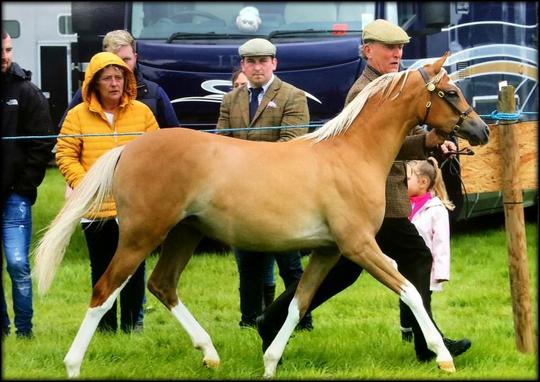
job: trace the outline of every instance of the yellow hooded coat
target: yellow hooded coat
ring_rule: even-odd
[[[58,139],[56,155],[56,162],[67,183],[71,188],[76,188],[89,169],[101,155],[115,147],[123,145],[138,137],[138,135],[115,135],[119,133],[144,132],[158,130],[158,124],[151,110],[144,104],[136,100],[136,81],[134,76],[127,66],[117,55],[107,52],[102,52],[93,56],[86,71],[82,89],[83,102],[74,107],[68,112],[59,134],[69,135],[108,134],[103,136],[91,137],[74,137]],[[109,122],[96,95],[89,91],[89,85],[96,73],[109,65],[115,65],[127,69],[127,87],[122,96],[120,107],[115,110],[112,126]],[[116,217],[115,203],[111,200],[103,204],[102,208],[88,217],[100,219]]]

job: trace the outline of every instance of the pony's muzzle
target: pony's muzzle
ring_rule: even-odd
[[[457,132],[456,130],[456,135],[460,137],[467,140],[472,146],[483,145],[487,143],[489,139],[490,132],[489,127],[484,121],[480,120],[480,122],[469,120],[466,124],[465,122]]]

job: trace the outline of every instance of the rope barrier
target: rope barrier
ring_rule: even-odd
[[[15,136],[1,137],[2,140],[13,140],[36,139],[53,139],[78,138],[112,136],[121,136],[142,135],[144,132],[127,132],[125,133],[114,133],[92,134],[83,134],[63,135],[59,134],[55,135],[21,136]],[[243,128],[215,129],[196,129],[199,131],[211,133],[216,133],[220,134],[238,131],[251,131],[264,130],[287,129],[304,128],[304,127],[316,129],[322,127],[325,123],[313,123],[315,124],[294,125],[272,126],[265,127]],[[478,115],[482,118],[497,120],[503,120],[510,121],[519,120],[522,115],[537,115],[539,112],[527,112],[507,113],[497,112],[495,109],[491,114],[483,115]],[[205,126],[209,124],[194,124],[186,124],[180,127],[201,126]]]
[[[51,135],[17,136],[2,137],[2,140],[12,140],[35,139],[53,139],[76,138],[96,137],[111,136],[123,136],[140,135],[145,134],[142,132],[127,132],[123,133],[106,133],[84,134],[73,134],[69,135],[63,134]],[[264,130],[287,129],[293,129],[306,127],[311,128],[320,128],[324,124],[307,124],[303,125],[290,125],[266,127],[244,128],[216,129],[203,129],[198,131],[213,133],[227,133],[237,131],[251,131]]]
[[[490,119],[493,120],[497,120],[516,121],[520,119],[522,115],[536,115],[539,113],[537,112],[524,112],[508,113],[499,112],[495,110],[489,114],[478,115],[482,118]]]
[[[144,132],[127,132],[125,133],[113,133],[93,134],[53,135],[15,136],[1,137],[2,140],[13,140],[36,139],[53,139],[76,138],[115,136],[121,136],[142,135]],[[264,130],[287,129],[304,128],[304,127],[316,129],[322,127],[324,123],[317,123],[313,124],[295,125],[271,126],[265,127],[243,128],[215,129],[201,129],[197,131],[212,133],[216,133],[220,134],[238,131],[251,131]],[[506,113],[498,112],[495,110],[490,114],[479,115],[480,117],[495,120],[501,120],[512,121],[519,120],[522,115],[537,115],[539,112],[528,112]],[[204,126],[209,124],[187,124],[180,127],[197,126]]]
[[[520,113],[509,113],[499,112],[495,110],[491,114],[492,119],[499,120],[511,121],[515,121],[519,120],[520,116],[521,116]]]

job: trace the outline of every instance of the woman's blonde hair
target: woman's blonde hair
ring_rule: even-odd
[[[433,156],[426,159],[428,160],[414,161],[409,161],[408,163],[414,173],[418,176],[424,176],[429,180],[428,191],[433,192],[442,202],[447,209],[452,210],[456,207],[451,200],[449,200],[447,192],[437,160]]]

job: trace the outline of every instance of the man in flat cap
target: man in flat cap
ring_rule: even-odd
[[[307,126],[310,120],[306,97],[304,92],[274,75],[277,66],[276,47],[270,41],[260,38],[253,38],[239,47],[241,69],[247,78],[248,83],[237,88],[225,95],[221,105],[217,128],[222,129],[285,126],[303,126],[296,128],[268,129],[241,131],[232,131],[226,134],[237,138],[258,141],[280,142],[287,141],[308,131]],[[274,257],[278,265],[280,274],[286,286],[298,281],[303,273],[300,253],[296,251],[280,253],[256,253],[235,249],[235,253],[240,277],[240,291],[241,327],[254,326],[256,317],[261,314],[263,306],[264,276],[270,266],[273,273]],[[308,329],[312,328],[311,315],[306,315],[298,327]]]
[[[398,26],[383,19],[378,19],[371,22],[364,27],[362,36],[363,42],[361,49],[361,54],[363,58],[367,60],[367,65],[358,80],[354,83],[346,97],[345,106],[370,82],[383,74],[394,72],[398,72],[400,68],[400,63],[403,51],[403,46],[409,42],[410,38],[404,30]]]
[[[392,167],[386,182],[386,210],[382,225],[376,236],[376,240],[383,253],[395,260],[399,270],[416,288],[422,297],[426,310],[436,326],[431,313],[431,302],[430,279],[432,260],[431,252],[413,224],[408,219],[411,207],[407,192],[407,177],[405,160],[425,159],[430,150],[440,149],[443,153],[457,149],[453,142],[441,140],[433,130],[428,133],[418,125],[406,139]],[[370,82],[384,74],[399,71],[404,44],[408,43],[410,38],[402,28],[387,21],[379,19],[371,22],[364,27],[363,34],[362,56],[367,62],[366,68],[351,88],[346,98],[346,105]],[[342,256],[339,261],[329,273],[317,291],[309,307],[309,312],[356,281],[363,269],[356,264]],[[257,327],[263,342],[263,352],[269,346],[285,320],[289,303],[293,298],[296,286],[292,284],[257,319]],[[400,315],[403,339],[410,341],[414,338],[415,351],[418,361],[430,361],[436,354],[429,350],[421,330],[414,316],[407,305],[400,301]],[[457,341],[446,338],[442,334],[444,343],[453,357],[463,353],[472,345],[467,338]]]
[[[239,51],[241,68],[248,80],[247,86],[240,87],[225,95],[221,107],[217,127],[218,129],[299,125],[305,126],[297,129],[273,129],[257,131],[234,131],[228,134],[238,138],[261,141],[285,141],[306,133],[308,129],[304,127],[309,123],[309,113],[306,96],[303,91],[279,79],[274,73],[277,67],[276,48],[270,41],[260,38],[255,38],[248,41],[239,47]]]

